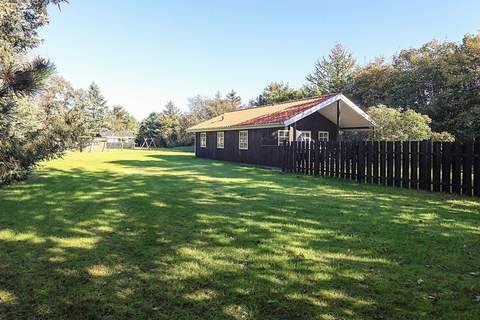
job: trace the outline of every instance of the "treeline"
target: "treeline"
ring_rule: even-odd
[[[20,0],[0,2],[0,185],[25,177],[38,162],[61,155],[65,150],[78,148],[84,139],[98,136],[102,130],[111,129],[117,131],[136,131],[137,121],[120,106],[108,107],[99,87],[93,83],[87,90],[75,89],[67,81],[56,75],[53,63],[40,57],[30,60],[28,56],[29,52],[39,44],[38,29],[48,23],[47,8],[49,4],[61,5],[62,0]]]
[[[306,76],[305,84],[299,89],[292,88],[287,83],[277,82],[270,83],[257,98],[250,103],[257,106],[332,93],[344,93],[368,111],[372,106],[382,106],[381,112],[377,109],[372,115],[382,122],[390,123],[390,121],[383,121],[383,117],[390,117],[396,114],[396,126],[407,127],[412,123],[402,122],[402,117],[387,108],[391,108],[401,112],[412,111],[428,117],[427,121],[433,131],[439,132],[435,137],[450,140],[454,137],[460,140],[480,140],[480,34],[473,35],[467,34],[460,43],[448,41],[442,42],[433,40],[418,48],[404,49],[390,59],[378,58],[363,66],[359,66],[351,53],[340,44],[335,45],[328,56],[316,61],[312,72]],[[378,130],[387,139],[386,133],[392,131],[390,127],[379,126]],[[407,138],[414,140],[419,136],[408,136]],[[421,138],[430,138],[422,134]]]
[[[234,111],[243,107],[241,99],[233,89],[223,97],[219,92],[212,98],[197,96],[189,99],[188,111],[183,112],[175,106],[173,102],[168,102],[162,112],[153,112],[140,123],[137,138],[137,143],[141,144],[145,138],[153,138],[157,146],[162,147],[170,147],[186,145],[193,145],[193,135],[187,132],[188,127],[226,112]]]
[[[314,64],[312,72],[305,77],[305,84],[300,88],[293,88],[285,82],[273,82],[267,85],[261,93],[246,105],[242,105],[240,99],[233,90],[223,98],[219,93],[213,98],[196,97],[190,100],[188,111],[182,113],[170,103],[166,107],[165,112],[153,113],[141,123],[138,140],[152,136],[160,146],[171,146],[192,144],[192,136],[186,133],[186,128],[201,121],[226,112],[246,107],[254,107],[334,93],[344,93],[366,110],[376,123],[375,140],[421,140],[430,139],[438,141],[468,140],[480,140],[480,34],[473,35],[467,34],[460,43],[448,41],[441,42],[433,40],[417,48],[404,49],[389,59],[377,58],[363,66],[357,63],[352,53],[340,44],[336,44],[327,56],[317,60]],[[355,139],[357,134],[345,132],[344,139]]]

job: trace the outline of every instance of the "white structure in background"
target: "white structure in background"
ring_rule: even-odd
[[[133,149],[135,146],[135,135],[131,132],[114,132],[109,130],[101,132],[98,137],[92,138],[89,140],[88,145],[85,149],[92,151],[103,151],[106,149]]]

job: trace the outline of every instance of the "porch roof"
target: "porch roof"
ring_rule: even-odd
[[[342,94],[336,94],[334,95],[326,95],[321,97],[261,107],[247,109],[226,113],[208,120],[189,128],[188,132],[231,130],[276,127],[286,127],[316,112],[318,112],[334,123],[337,122],[337,102],[339,102],[340,120],[340,128],[349,128],[372,127],[375,125],[367,114]]]

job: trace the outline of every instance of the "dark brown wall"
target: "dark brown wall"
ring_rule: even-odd
[[[265,129],[252,129],[248,130],[248,150],[239,150],[239,130],[224,131],[224,149],[217,148],[216,139],[216,132],[207,132],[207,144],[206,148],[200,148],[200,133],[196,133],[196,156],[206,158],[255,164],[271,166],[281,166],[277,142],[277,131],[283,128],[269,128]]]
[[[284,128],[281,127],[277,128],[255,129],[248,130],[249,140],[249,150],[239,150],[239,130],[224,131],[224,149],[217,148],[216,139],[216,132],[207,132],[207,144],[206,148],[200,148],[200,133],[196,133],[196,157],[239,162],[270,166],[279,167],[281,166],[280,152],[278,144],[277,132]],[[318,113],[314,113],[308,117],[297,122],[297,130],[308,130],[312,132],[312,139],[316,140],[318,137],[318,131],[329,131],[331,140],[335,139],[337,134],[336,125]]]
[[[296,129],[299,130],[311,131],[311,135],[312,139],[316,141],[318,138],[318,131],[329,131],[329,137],[331,141],[335,141],[337,136],[337,128],[336,124],[332,122],[317,112],[297,122],[296,123]]]

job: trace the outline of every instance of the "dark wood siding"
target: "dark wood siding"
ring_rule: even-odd
[[[311,135],[312,139],[316,141],[318,138],[318,131],[329,131],[329,138],[331,141],[335,141],[337,137],[337,128],[336,124],[332,122],[317,112],[297,122],[296,123],[296,129],[299,130],[311,131]]]
[[[277,167],[281,167],[281,153],[278,144],[278,130],[284,129],[283,127],[276,128],[248,129],[248,150],[239,150],[239,130],[232,130],[224,131],[224,149],[217,148],[217,144],[216,131],[206,132],[207,136],[207,145],[204,149],[200,147],[200,133],[196,133],[196,157],[238,162],[254,164]],[[337,133],[336,125],[318,113],[314,113],[308,117],[297,122],[297,130],[306,130],[311,131],[312,139],[316,140],[318,136],[318,131],[329,131],[330,135],[330,140],[335,140]]]

